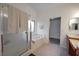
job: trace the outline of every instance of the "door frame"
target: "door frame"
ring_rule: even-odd
[[[61,20],[61,16],[53,18],[51,18],[49,20],[49,40],[50,38],[50,21],[53,21],[53,19],[57,19],[57,21],[59,17],[60,19],[60,30],[59,35],[60,33],[59,37],[61,38]],[[60,43],[61,41],[61,40],[60,38]]]

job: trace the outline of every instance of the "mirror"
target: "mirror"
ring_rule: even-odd
[[[70,18],[69,25],[69,29],[72,30],[79,30],[79,18],[72,18],[71,20]]]

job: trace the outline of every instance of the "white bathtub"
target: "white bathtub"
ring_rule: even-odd
[[[42,39],[43,37],[44,39],[44,35],[37,34],[33,34],[32,37],[32,41],[36,42],[37,41]]]
[[[34,34],[32,36],[31,48],[32,49],[28,50],[28,52],[23,55],[29,55],[30,53],[34,53],[34,51],[37,51],[35,50],[41,46],[43,46],[43,44],[48,44],[48,40],[47,39],[44,35]]]

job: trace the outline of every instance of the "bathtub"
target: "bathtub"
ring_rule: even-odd
[[[47,41],[45,36],[43,35],[36,34],[32,35],[32,40],[31,47],[32,51],[34,51],[38,48],[44,45],[45,43],[46,45],[46,41]]]
[[[35,42],[42,39],[43,37],[44,39],[44,35],[37,34],[33,34],[32,37],[32,41]]]
[[[25,56],[31,54],[29,53],[34,53],[36,50],[37,49],[44,45],[44,44],[48,44],[48,40],[44,35],[36,34],[32,34],[32,38],[31,45],[31,49],[30,49],[23,55]]]

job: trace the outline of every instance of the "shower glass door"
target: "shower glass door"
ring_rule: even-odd
[[[2,55],[4,55],[4,56],[18,56],[18,55],[21,55],[28,50],[28,33],[27,30],[26,31],[19,32],[19,31],[18,32],[12,32],[7,30],[9,30],[8,27],[9,25],[14,26],[15,24],[11,25],[11,23],[10,23],[10,18],[9,17],[11,16],[12,17],[13,15],[12,13],[15,13],[17,11],[13,12],[9,9],[9,5],[6,4],[2,4],[1,9],[0,11],[2,11],[2,14],[1,15],[2,15],[2,20],[4,21],[2,22],[2,32],[4,33],[2,34],[3,39],[1,39],[2,40]],[[16,21],[16,26],[18,26],[18,21]],[[10,13],[11,11],[11,15],[9,16]],[[14,18],[12,22],[15,20]],[[18,27],[15,27],[18,28]],[[12,29],[13,30],[14,28]],[[17,16],[17,15],[16,15]],[[9,20],[8,19],[9,19]],[[15,23],[15,22],[14,22]]]

